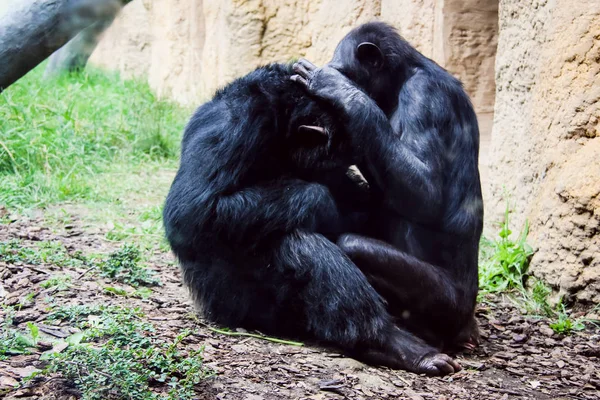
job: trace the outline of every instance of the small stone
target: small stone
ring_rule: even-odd
[[[521,334],[513,334],[512,338],[514,342],[518,343],[522,343],[522,342],[526,341],[527,337],[527,335]]]
[[[25,288],[31,286],[29,279],[25,278],[21,278],[17,283],[15,286],[17,288]]]
[[[0,389],[11,389],[18,386],[19,385],[17,380],[11,377],[7,376],[0,376]]]
[[[554,335],[554,331],[548,326],[547,325],[543,325],[539,327],[539,332],[544,335],[550,337]]]

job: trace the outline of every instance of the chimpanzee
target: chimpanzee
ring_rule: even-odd
[[[353,161],[347,134],[330,106],[307,95],[303,89],[291,81],[292,67],[276,64],[260,68],[228,85],[195,112],[186,128],[182,142],[181,164],[166,200],[163,217],[167,238],[182,267],[184,280],[209,320],[227,326],[257,330],[269,334],[313,340],[341,348],[347,354],[366,362],[435,375],[445,374],[460,368],[451,358],[438,352],[410,333],[396,327],[381,298],[362,273],[333,241],[353,223],[341,206],[361,207],[350,203],[356,195],[349,190],[357,185],[344,185],[345,171]],[[337,203],[334,198],[345,199]]]
[[[470,348],[477,344],[478,334],[474,313],[478,284],[478,247],[482,229],[483,207],[478,166],[479,131],[476,116],[469,99],[460,82],[438,65],[417,51],[390,26],[381,22],[371,22],[355,28],[339,43],[329,64],[319,69],[303,58],[294,65],[295,74],[291,79],[307,89],[308,93],[327,101],[339,111],[358,159],[358,165],[376,198],[367,227],[360,235],[344,235],[337,243],[368,278],[371,284],[388,301],[388,309],[399,325],[435,346],[446,349],[460,346]],[[408,339],[403,345],[407,352],[415,345]]]

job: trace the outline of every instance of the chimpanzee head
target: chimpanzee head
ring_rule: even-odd
[[[360,26],[349,32],[336,47],[333,58],[328,65],[338,70],[361,88],[387,113],[391,113],[396,106],[398,92],[414,56],[414,50],[397,32],[392,26],[381,22],[371,22]]]
[[[347,167],[352,164],[349,138],[344,129],[341,121],[336,117],[331,108],[315,99],[304,94],[299,99],[290,116],[287,132],[287,152],[294,171],[302,177],[308,178],[313,175],[345,166]]]

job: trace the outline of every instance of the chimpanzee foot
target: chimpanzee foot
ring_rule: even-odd
[[[425,356],[419,361],[414,369],[414,372],[419,373],[423,373],[429,376],[442,376],[460,371],[461,367],[457,362],[447,355],[442,353],[438,353]]]
[[[354,351],[349,353],[349,355],[368,364],[375,365],[386,366],[395,369],[401,369],[421,374],[425,374],[431,376],[442,376],[460,371],[461,367],[457,362],[447,355],[439,352],[433,347],[429,345],[424,341],[405,330],[398,327],[394,327],[387,332],[387,336],[382,347],[361,346]]]
[[[442,376],[454,373],[460,371],[461,367],[457,362],[447,355],[442,353],[431,353],[411,362],[411,354],[393,352],[389,352],[378,350],[368,350],[357,353],[349,354],[353,357],[368,364],[382,366],[386,366],[395,369],[401,369],[420,374],[425,374],[429,376]]]

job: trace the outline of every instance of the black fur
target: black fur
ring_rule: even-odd
[[[332,191],[347,199],[354,197],[344,187],[345,172],[352,161],[346,134],[328,106],[308,97],[303,90],[290,80],[290,66],[272,65],[257,70],[225,87],[198,109],[187,126],[182,143],[181,164],[166,201],[163,217],[167,238],[182,267],[185,281],[209,320],[225,326],[259,330],[267,334],[310,339],[337,346],[356,357],[371,362],[418,370],[421,356],[430,348],[417,340],[411,364],[390,356],[409,333],[396,329],[382,300],[361,272],[332,240],[345,228]],[[322,139],[298,131],[300,125],[319,125],[327,128],[330,134]]]
[[[361,233],[365,236],[347,235],[339,241],[340,246],[367,276],[373,285],[389,301],[389,309],[400,325],[439,347],[451,347],[477,340],[477,330],[474,324],[474,310],[478,286],[478,248],[483,222],[483,206],[478,168],[479,133],[476,116],[469,99],[460,82],[435,63],[418,52],[391,27],[381,22],[364,24],[350,32],[339,44],[330,63],[319,69],[303,59],[294,67],[299,76],[293,78],[307,87],[309,93],[327,101],[339,111],[350,134],[353,147],[360,158],[358,164],[376,198],[367,229]]]

